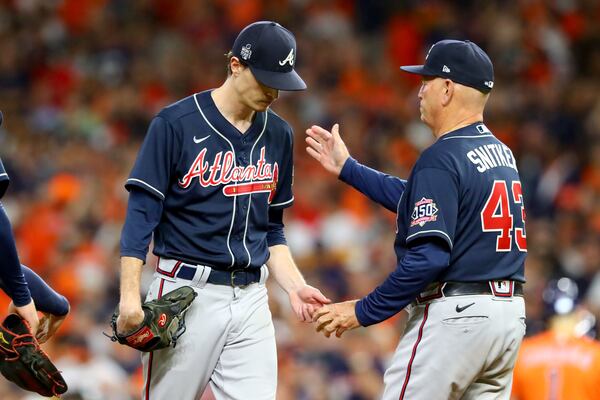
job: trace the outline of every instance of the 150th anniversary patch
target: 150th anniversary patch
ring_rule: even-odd
[[[426,222],[436,221],[437,217],[438,209],[436,205],[432,199],[423,198],[415,203],[414,209],[411,215],[411,227],[418,225],[422,227]]]

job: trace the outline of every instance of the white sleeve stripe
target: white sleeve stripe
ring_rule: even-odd
[[[408,240],[418,235],[425,233],[440,233],[447,238],[451,248],[452,250],[453,245],[452,241],[449,236],[445,232],[438,230],[427,230],[423,231],[420,231],[415,233],[411,235],[406,238],[406,242],[410,241]]]
[[[146,186],[151,189],[157,193],[164,199],[166,199],[165,198],[164,194],[157,189],[155,188],[151,185],[141,180],[133,178],[131,178],[126,181],[128,182],[132,181],[134,182],[138,182]]]
[[[8,174],[6,173],[2,173],[1,175],[0,173],[0,177],[4,176],[8,176]]]
[[[290,200],[283,202],[274,204],[270,204],[271,207],[275,206],[279,206],[288,204],[294,201],[294,197],[293,196]]]

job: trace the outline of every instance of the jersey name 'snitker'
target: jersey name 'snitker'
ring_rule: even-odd
[[[214,104],[209,90],[186,98],[163,109],[152,122],[130,176],[126,183],[128,189],[134,186],[141,188],[163,200],[163,213],[160,223],[154,231],[154,253],[158,256],[213,266],[220,269],[261,267],[269,257],[266,237],[268,231],[269,209],[284,208],[292,205],[293,155],[293,134],[289,125],[272,111],[257,113],[251,127],[243,134],[227,121]]]
[[[527,250],[522,190],[515,159],[510,149],[496,138],[483,123],[476,123],[446,134],[424,152],[414,166],[398,206],[396,249],[399,259],[405,254],[407,244],[416,239],[435,235],[446,241],[451,249],[451,257],[449,266],[438,281],[482,281],[496,279],[509,279],[524,281],[524,263]]]

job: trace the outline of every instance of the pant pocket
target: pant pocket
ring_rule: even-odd
[[[458,317],[454,317],[443,319],[442,321],[443,325],[454,326],[475,325],[487,322],[489,320],[489,316],[462,316]]]

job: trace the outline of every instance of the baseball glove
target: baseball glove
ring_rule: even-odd
[[[118,308],[111,318],[112,336],[106,335],[114,342],[118,342],[144,352],[149,352],[171,346],[175,347],[178,338],[184,333],[186,328],[184,318],[186,312],[197,294],[190,286],[183,286],[165,295],[160,298],[143,304],[142,306],[145,316],[143,321],[140,327],[134,331],[126,334],[117,333],[117,328]]]
[[[25,390],[35,392],[46,397],[59,396],[67,391],[67,385],[61,374],[40,347],[38,342],[31,332],[28,323],[17,314],[9,314],[0,326],[0,371],[5,378],[13,382]]]

